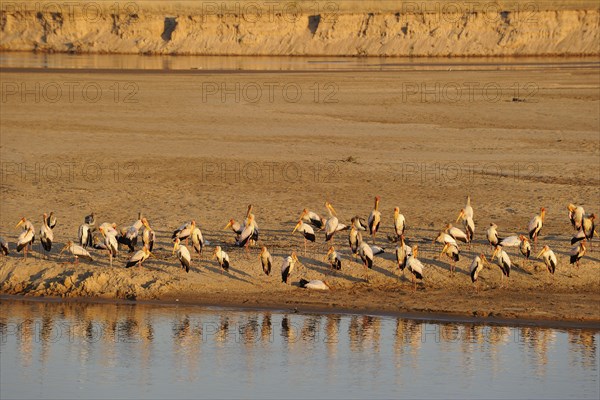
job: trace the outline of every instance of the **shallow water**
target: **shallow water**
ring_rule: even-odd
[[[311,315],[266,311],[243,311],[185,306],[157,306],[106,303],[99,304],[1,300],[0,305],[1,398],[188,398],[195,397],[222,398],[419,398],[485,398],[599,398],[598,347],[599,333],[594,331],[449,323],[439,324],[399,318],[355,315]]]
[[[0,52],[0,68],[44,68],[85,69],[178,70],[237,71],[364,71],[449,70],[487,69],[500,70],[550,68],[597,68],[600,63],[597,57],[528,57],[456,58],[362,57],[293,57],[245,56],[181,56],[109,54],[75,54],[16,52]]]

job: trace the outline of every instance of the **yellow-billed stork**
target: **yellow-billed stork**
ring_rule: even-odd
[[[176,237],[174,244],[172,253],[176,255],[181,264],[182,268],[185,269],[186,273],[190,273],[189,272],[191,265],[191,256],[189,251],[185,245],[180,244],[180,239]]]
[[[90,254],[86,249],[81,246],[76,244],[71,241],[68,241],[60,252],[60,256],[65,250],[74,256],[74,264],[78,264],[80,258],[87,259],[85,260],[94,261]]]
[[[137,265],[141,267],[143,267],[143,262],[151,256],[153,256],[153,255],[150,251],[145,245],[142,249],[133,254],[127,263],[125,267],[125,268],[129,268]]]
[[[261,251],[259,257],[260,258],[263,271],[267,276],[269,276],[272,268],[273,259],[266,246],[262,246]]]
[[[486,236],[489,243],[492,248],[494,248],[500,243],[500,239],[497,230],[498,226],[494,223],[490,223],[490,225],[486,232]]]
[[[309,223],[314,227],[320,230],[322,230],[325,226],[325,219],[314,212],[309,210],[306,208],[304,208],[301,215],[301,220],[305,222]]]
[[[423,271],[424,267],[420,260],[418,260],[418,245],[414,245],[412,248],[412,254],[408,258],[406,263],[406,267],[408,271],[412,274],[412,281],[414,285],[414,289],[416,292],[416,287],[417,283],[416,280],[423,280]]]
[[[583,207],[581,206],[575,206],[574,204],[570,203],[567,207],[569,211],[569,218],[573,227],[575,230],[579,230],[581,228],[582,224],[583,218],[585,215],[585,211]]]
[[[578,269],[580,262],[580,261],[586,253],[586,245],[585,247],[586,241],[584,240],[580,242],[579,243],[579,244],[571,248],[570,253],[570,264],[575,264]]]
[[[512,263],[507,253],[503,249],[501,245],[497,245],[492,255],[491,260],[492,262],[496,256],[498,260],[497,263],[500,268],[502,273],[501,276],[501,287],[503,284],[504,276],[509,277],[511,268],[512,268]]]
[[[367,222],[369,227],[369,231],[372,237],[374,245],[375,243],[376,235],[380,225],[381,219],[381,213],[378,208],[379,208],[380,197],[376,195],[374,202],[374,208],[370,214]]]
[[[112,268],[113,262],[113,258],[117,256],[118,252],[118,243],[114,229],[112,230],[106,230],[104,226],[99,226],[99,230],[102,235],[104,239],[104,248],[108,251],[109,257],[109,264]]]
[[[394,223],[394,229],[397,241],[400,237],[404,235],[404,232],[406,227],[406,223],[404,215],[400,213],[399,208],[400,207],[396,207],[395,206],[393,215]]]
[[[455,263],[459,261],[460,259],[460,255],[459,257],[460,252],[458,246],[454,244],[449,243],[445,243],[445,244],[440,254],[440,258],[444,255],[446,255],[451,261],[450,266],[450,270],[451,274],[454,274],[455,268]]]
[[[297,231],[298,231],[303,234],[304,238],[304,254],[306,257],[307,245],[307,241],[315,242],[316,238],[315,232],[311,226],[305,223],[304,223],[302,219],[300,219],[296,225],[292,233],[293,234]]]
[[[542,207],[539,215],[535,215],[530,221],[528,226],[529,238],[534,240],[534,247],[535,248],[537,243],[537,239],[543,226],[544,221],[546,212],[546,208]]]
[[[335,250],[334,246],[330,246],[326,255],[324,259],[328,261],[332,269],[337,270],[341,270],[342,264],[337,252]]]
[[[405,243],[403,234],[400,237],[400,244],[396,248],[395,252],[397,265],[400,271],[404,271],[408,258],[412,253],[412,248]]]
[[[30,245],[34,242],[35,234],[32,226],[28,226],[27,230],[23,230],[19,236],[17,240],[17,252],[21,252],[23,250],[24,259],[26,260]]]
[[[479,292],[477,283],[479,275],[487,263],[487,259],[483,253],[479,254],[481,255],[475,257],[472,262],[470,266],[470,274],[472,282],[475,286],[476,292]]]
[[[541,256],[546,266],[549,273],[553,275],[556,269],[557,265],[557,258],[555,254],[550,248],[548,245],[545,245],[539,253],[536,258],[538,258],[538,260]]]
[[[301,279],[299,282],[299,286],[302,288],[310,289],[315,290],[330,290],[330,287],[326,281],[316,280],[311,280]]]
[[[282,283],[288,284],[288,280],[294,269],[295,265],[299,261],[297,257],[296,252],[292,252],[292,254],[284,259],[281,268]]]
[[[152,253],[154,243],[155,241],[155,233],[153,229],[151,228],[149,223],[145,217],[142,217],[140,221],[141,221],[143,228],[144,228],[142,234],[142,241],[145,247],[146,246]]]
[[[213,257],[211,258],[215,259],[216,258],[220,266],[222,271],[228,272],[228,271],[230,267],[230,260],[228,255],[220,246],[216,246],[213,253]]]
[[[44,250],[48,253],[51,251],[53,240],[53,232],[48,223],[48,215],[44,212],[43,217],[42,227],[40,229],[40,241]]]
[[[54,229],[57,223],[57,219],[52,210],[49,215],[48,215],[46,219],[46,223],[50,229]]]

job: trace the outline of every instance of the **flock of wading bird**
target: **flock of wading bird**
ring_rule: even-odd
[[[379,207],[380,198],[375,196],[375,205],[367,220],[357,216],[353,217],[348,225],[339,222],[334,208],[329,201],[325,202],[327,218],[307,209],[303,210],[292,234],[299,232],[304,236],[304,251],[306,256],[307,243],[316,241],[315,229],[325,232],[325,240],[330,246],[323,260],[327,260],[334,271],[342,269],[342,261],[331,242],[335,234],[341,231],[349,231],[348,240],[352,256],[362,259],[368,282],[368,271],[373,268],[374,256],[385,252],[383,248],[375,245],[382,217]],[[137,219],[130,227],[118,229],[117,224],[105,222],[97,226],[96,215],[92,212],[78,228],[78,243],[68,241],[60,253],[59,258],[66,251],[74,256],[73,263],[78,263],[79,258],[94,261],[88,249],[92,248],[107,252],[111,266],[121,247],[126,247],[132,254],[124,268],[140,266],[151,256],[156,236],[147,219],[140,212]],[[487,240],[492,248],[491,263],[496,258],[501,271],[501,287],[505,277],[509,277],[513,263],[504,248],[517,246],[527,262],[531,256],[531,239],[536,252],[537,240],[544,223],[546,209],[541,207],[539,215],[535,215],[529,222],[527,236],[523,234],[500,238],[497,224],[491,223],[486,232]],[[451,275],[455,270],[455,264],[460,258],[460,242],[470,247],[475,235],[474,213],[468,196],[465,207],[461,209],[456,222],[462,221],[464,231],[450,224],[433,240],[443,246],[440,257],[449,257]],[[393,212],[394,234],[386,239],[397,244],[395,253],[398,270],[411,273],[415,291],[418,280],[423,280],[424,266],[418,258],[419,245],[408,246],[405,239],[406,219],[397,206]],[[571,240],[570,263],[579,267],[579,262],[586,252],[586,244],[598,235],[595,226],[596,214],[586,214],[583,207],[568,204],[568,215],[575,232]],[[172,232],[173,250],[184,269],[189,272],[193,256],[188,248],[190,239],[194,250],[200,257],[205,246],[210,245],[204,238],[201,230],[195,220],[190,220]],[[250,204],[241,224],[230,218],[225,230],[231,229],[235,235],[235,246],[245,248],[248,257],[249,248],[259,241],[259,229]],[[35,229],[31,221],[24,217],[15,226],[23,229],[17,240],[17,251],[22,252],[25,259],[35,240]],[[45,257],[49,257],[54,238],[53,230],[57,222],[55,215],[43,213],[42,225],[39,234]],[[549,246],[545,245],[536,257],[542,259],[550,274],[554,274],[558,264],[557,257]],[[470,275],[476,289],[479,274],[489,262],[483,252],[474,257],[470,266]],[[295,251],[283,259],[281,270],[282,282],[287,284],[295,266],[299,261]],[[214,248],[212,260],[217,260],[222,272],[229,270],[230,256],[217,244]],[[259,257],[265,274],[270,276],[273,259],[266,246],[262,246]],[[330,287],[326,281],[300,279],[300,287],[327,291]],[[8,242],[0,236],[0,243],[4,256],[9,254]],[[363,240],[362,233],[368,230],[372,238],[372,246]],[[143,243],[142,250],[135,251],[140,235]]]

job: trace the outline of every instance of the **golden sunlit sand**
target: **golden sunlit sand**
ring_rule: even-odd
[[[588,213],[598,212],[600,158],[597,65],[570,64],[561,67],[538,65],[529,68],[385,72],[233,73],[106,71],[13,70],[2,72],[2,116],[1,139],[2,170],[0,234],[10,241],[11,255],[0,259],[0,289],[5,294],[194,302],[200,304],[374,312],[426,312],[511,318],[598,321],[599,246],[595,239],[577,270],[569,264],[570,237],[574,234],[567,215],[569,203],[582,204]],[[350,256],[346,230],[336,233],[333,243],[342,259],[342,270],[333,274],[323,259],[328,249],[321,231],[304,256],[304,238],[293,230],[304,207],[326,216],[324,201],[332,201],[341,223],[349,224],[353,215],[369,216],[375,195],[381,196],[382,224],[376,241],[387,253],[376,257],[367,283],[361,261]],[[78,227],[92,210],[100,222],[116,222],[121,228],[131,225],[141,210],[157,233],[157,245],[143,267],[124,268],[129,256],[122,248],[111,269],[106,251],[91,250],[94,261],[71,265],[72,256],[57,257],[66,240],[76,240]],[[537,250],[547,243],[559,257],[557,271],[552,277],[540,259],[525,263],[517,248],[507,249],[515,267],[500,289],[501,271],[495,263],[481,272],[477,294],[467,271],[473,257],[481,252],[492,256],[484,232],[493,221],[502,237],[523,233],[541,206],[548,209]],[[463,245],[454,276],[450,275],[448,259],[438,257],[443,246],[431,243],[441,229],[455,220],[469,193],[475,213],[475,242],[471,249]],[[396,205],[407,218],[406,241],[419,246],[425,274],[415,293],[408,273],[402,274],[395,268],[392,217]],[[56,213],[55,242],[49,260],[43,259],[37,242],[27,262],[14,249],[20,230],[13,227],[25,215],[39,231],[43,212]],[[222,230],[230,218],[243,219],[250,203],[261,233],[258,245],[267,245],[274,259],[272,276],[263,275],[257,245],[246,256],[243,249],[235,248],[233,232]],[[209,244],[200,258],[193,252],[190,273],[185,273],[172,251],[171,231],[195,218]],[[295,250],[300,260],[287,285],[281,283],[280,265]],[[231,257],[230,273],[222,273],[216,261],[210,259],[215,245],[221,245]],[[314,292],[297,287],[300,278],[327,280],[332,291]],[[256,101],[257,88],[262,88],[262,97]]]

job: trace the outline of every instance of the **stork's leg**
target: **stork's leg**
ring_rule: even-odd
[[[307,240],[305,237],[304,242],[304,255],[306,258],[307,250]]]

